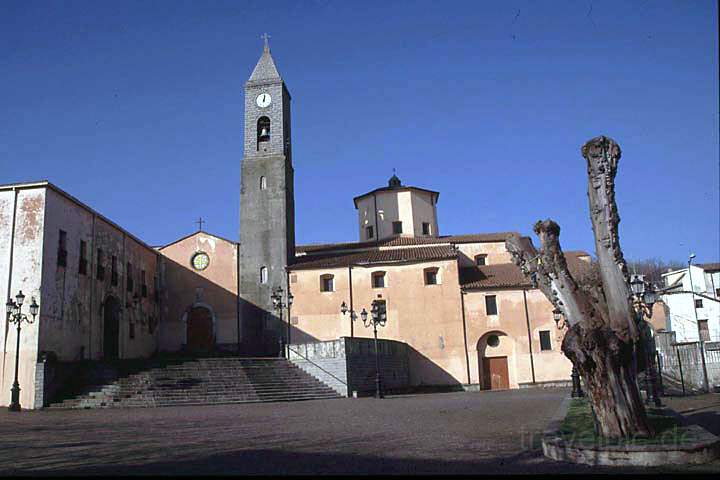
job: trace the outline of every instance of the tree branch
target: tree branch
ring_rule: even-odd
[[[564,315],[567,322],[571,325],[579,323],[588,323],[588,327],[596,326],[603,323],[601,312],[596,309],[586,294],[579,287],[568,270],[567,264],[559,242],[560,226],[555,222],[549,219],[544,221],[538,221],[533,228],[540,240],[541,248],[539,252],[534,248],[529,238],[512,235],[506,240],[506,247],[513,257],[513,261],[518,265],[526,276],[534,277],[538,287],[543,293]]]
[[[591,220],[595,238],[596,253],[608,312],[608,325],[625,341],[634,341],[638,339],[638,332],[631,306],[631,293],[628,285],[627,268],[619,243],[618,224],[620,220],[615,200],[614,181],[621,152],[616,142],[604,135],[590,140],[582,148],[581,152],[587,161],[588,177],[588,194]]]

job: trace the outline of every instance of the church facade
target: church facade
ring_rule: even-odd
[[[9,300],[20,290],[40,304],[38,319],[21,327],[19,365],[22,407],[38,408],[47,403],[43,363],[142,358],[173,352],[204,354],[221,352],[253,356],[282,354],[285,346],[332,341],[344,337],[372,337],[372,329],[365,327],[360,317],[376,298],[386,301],[388,323],[379,330],[379,337],[408,344],[410,386],[462,386],[466,388],[498,389],[568,381],[572,365],[560,351],[561,332],[556,328],[550,303],[521,274],[504,246],[509,232],[441,236],[438,215],[439,192],[406,185],[395,175],[385,185],[353,199],[358,216],[357,242],[295,246],[294,175],[292,160],[290,95],[266,44],[260,59],[245,86],[245,128],[241,176],[239,241],[222,238],[202,230],[160,247],[152,247],[48,181],[0,186],[0,295]],[[1,334],[0,404],[8,405],[15,366],[17,332],[7,323]],[[568,264],[577,271],[587,267],[591,257],[583,252],[567,252]],[[280,287],[285,310],[275,310],[271,295]]]

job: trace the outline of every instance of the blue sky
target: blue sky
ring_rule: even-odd
[[[1,1],[0,8],[0,183],[48,179],[154,246],[193,232],[198,215],[207,220],[206,230],[233,239],[238,239],[239,181],[243,139],[243,87],[262,51],[261,32],[270,33],[272,53],[293,97],[293,149],[296,172],[296,216],[298,244],[356,240],[356,213],[351,198],[385,184],[395,167],[403,183],[441,191],[438,209],[441,234],[516,230],[529,234],[536,219],[551,217],[560,223],[564,248],[594,250],[587,205],[586,167],[579,148],[586,140],[603,133],[617,140],[623,151],[617,182],[621,240],[626,257],[686,260],[692,250],[700,263],[720,260],[717,7],[714,1],[497,1],[409,2],[319,0],[315,1]]]

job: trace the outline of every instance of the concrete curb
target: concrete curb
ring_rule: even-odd
[[[560,435],[560,426],[566,415],[572,399],[566,396],[543,434],[542,445],[544,455],[554,460],[589,465],[616,466],[657,466],[707,463],[720,457],[720,438],[697,425],[687,426],[682,416],[670,409],[664,410],[679,419],[682,426],[697,440],[689,443],[680,443],[681,438],[667,437],[668,443],[664,445],[593,445],[568,442]]]

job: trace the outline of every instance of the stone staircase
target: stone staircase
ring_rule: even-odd
[[[147,407],[291,401],[332,398],[342,398],[336,391],[283,358],[208,357],[174,362],[160,363],[150,368],[126,375],[121,374],[111,381],[112,373],[99,374],[94,377],[107,382],[88,386],[58,402],[50,404],[46,409],[67,409]]]

